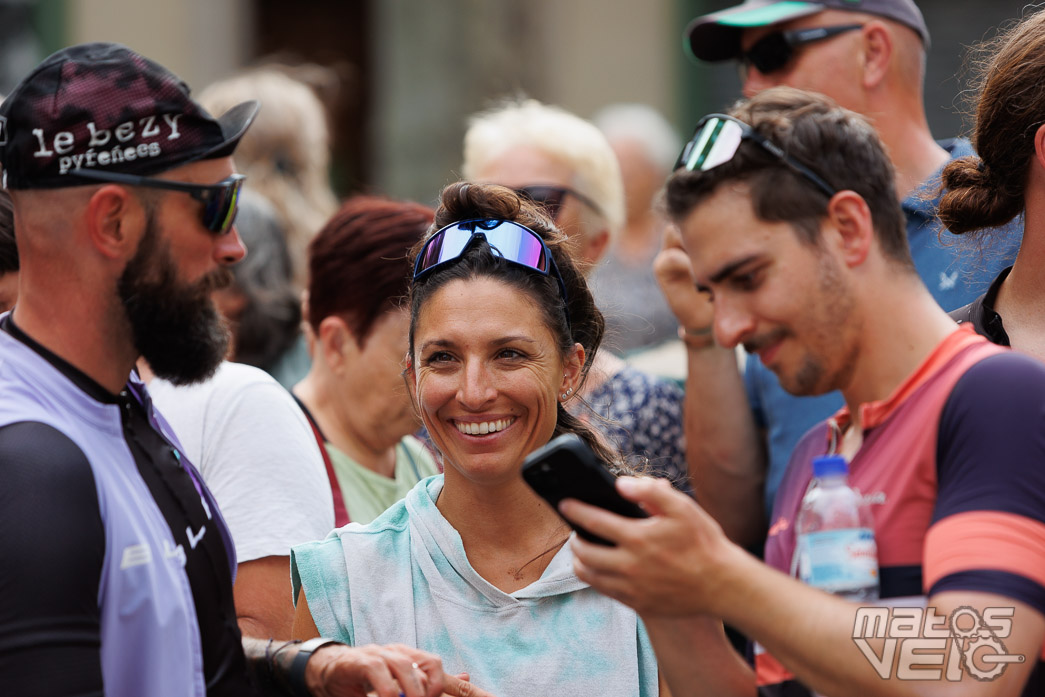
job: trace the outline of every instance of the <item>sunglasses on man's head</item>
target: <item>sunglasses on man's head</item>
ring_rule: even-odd
[[[564,200],[567,196],[571,196],[601,215],[602,211],[593,200],[571,188],[557,186],[536,185],[532,186],[526,186],[514,189],[518,194],[522,194],[542,207],[553,221],[557,221]]]
[[[698,124],[693,136],[685,146],[676,163],[674,169],[684,168],[689,171],[707,171],[732,160],[744,140],[752,141],[766,151],[777,158],[813,184],[830,198],[836,194],[836,190],[810,169],[785,153],[783,149],[754,130],[747,124],[731,116],[720,114],[711,114],[702,118]]]
[[[438,230],[427,239],[416,259],[413,277],[415,283],[441,268],[461,258],[474,241],[485,241],[492,252],[512,264],[532,270],[542,275],[553,277],[559,286],[568,325],[570,321],[564,281],[545,242],[538,234],[526,227],[510,221],[485,219],[487,220],[469,220],[453,223]]]
[[[215,184],[199,184],[105,171],[80,168],[75,171],[75,175],[93,180],[183,192],[203,203],[201,218],[204,228],[216,234],[225,234],[231,229],[237,212],[239,194],[246,176],[239,174],[234,174]]]
[[[773,32],[760,39],[747,51],[738,56],[742,78],[746,78],[748,70],[752,66],[764,75],[768,75],[785,67],[793,58],[798,48],[807,44],[817,42],[851,31],[864,28],[860,23],[825,27],[819,27]]]

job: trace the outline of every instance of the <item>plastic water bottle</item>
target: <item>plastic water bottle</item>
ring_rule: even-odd
[[[857,491],[848,485],[848,465],[843,457],[835,455],[813,458],[813,484],[803,499],[797,521],[799,579],[807,584],[854,601],[877,600],[879,593],[879,580],[877,552],[870,512]]]

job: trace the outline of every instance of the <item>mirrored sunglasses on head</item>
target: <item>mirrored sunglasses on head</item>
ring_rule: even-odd
[[[234,174],[216,184],[200,184],[82,168],[74,171],[75,176],[93,180],[182,192],[203,203],[201,214],[201,222],[206,229],[215,234],[225,234],[232,228],[238,207],[239,194],[246,176],[241,174]]]
[[[823,27],[816,27],[774,32],[766,35],[753,44],[749,50],[741,53],[738,57],[741,79],[746,79],[750,67],[754,67],[761,74],[768,75],[784,68],[793,58],[798,48],[808,44],[818,42],[848,32],[864,28],[861,23]]]
[[[493,253],[512,264],[532,270],[542,275],[554,277],[559,287],[568,325],[570,320],[567,304],[568,300],[564,282],[547,245],[539,235],[525,226],[510,221],[485,219],[460,221],[444,227],[432,234],[425,242],[415,261],[413,280],[414,284],[439,269],[461,259],[474,242],[484,241]]]
[[[674,169],[684,168],[689,171],[707,171],[732,160],[744,140],[749,140],[780,160],[815,186],[829,197],[833,197],[837,191],[809,168],[788,155],[777,145],[752,129],[749,125],[732,116],[721,114],[710,114],[701,119],[692,138],[687,142],[676,163]]]
[[[552,220],[557,222],[564,199],[568,196],[572,196],[595,212],[601,215],[602,211],[592,199],[571,188],[559,186],[543,185],[533,185],[513,189],[517,193],[523,195],[541,206]]]

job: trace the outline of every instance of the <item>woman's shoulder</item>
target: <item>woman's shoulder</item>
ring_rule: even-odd
[[[340,576],[357,568],[367,569],[375,562],[384,563],[409,553],[409,535],[410,513],[404,501],[400,500],[371,522],[366,524],[351,522],[330,532],[326,538],[294,546],[291,551],[292,570],[304,578],[312,577]]]
[[[332,532],[332,536],[336,534],[343,542],[350,539],[354,543],[359,543],[370,538],[395,535],[403,533],[409,528],[410,512],[404,499],[400,499],[367,524],[350,523]]]
[[[365,524],[350,522],[339,528],[335,528],[325,538],[293,546],[295,555],[342,553],[345,547],[358,547],[377,542],[378,538],[395,536],[406,532],[409,527],[410,514],[404,499],[396,502],[371,522]]]
[[[367,544],[366,540],[404,535],[408,534],[412,518],[428,516],[435,507],[435,501],[442,487],[442,474],[436,474],[424,478],[417,482],[404,498],[397,501],[368,524],[350,523],[331,532],[327,539],[337,536],[344,544]]]

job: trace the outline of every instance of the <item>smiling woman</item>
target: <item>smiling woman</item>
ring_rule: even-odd
[[[532,201],[504,187],[456,183],[444,190],[432,232],[416,250],[410,309],[409,356],[405,376],[414,404],[444,460],[445,474],[422,481],[401,501],[368,526],[349,525],[325,540],[293,549],[292,574],[298,596],[295,636],[334,636],[353,645],[387,642],[403,643],[440,654],[449,673],[468,672],[476,685],[499,695],[656,695],[659,675],[646,631],[634,612],[594,592],[573,574],[568,527],[524,482],[519,471],[525,456],[561,432],[577,433],[606,460],[618,464],[621,458],[564,406],[581,386],[601,340],[604,323],[585,282],[563,244],[564,239]]]

